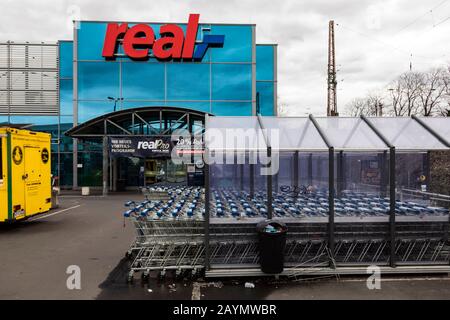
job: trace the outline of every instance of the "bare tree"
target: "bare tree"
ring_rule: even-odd
[[[356,98],[346,105],[346,111],[350,116],[355,117],[366,114],[366,109],[365,111],[366,105],[366,99],[362,98]]]
[[[432,69],[427,72],[413,72],[409,71],[402,74],[393,80],[388,87],[390,92],[383,95],[381,91],[377,92],[372,92],[363,97],[360,97],[353,100],[346,106],[347,113],[353,116],[365,115],[372,116],[381,116],[385,115],[400,116],[407,116],[416,115],[431,116],[435,115],[446,116],[450,116],[450,63],[447,68],[436,68]]]
[[[406,108],[406,103],[404,97],[404,90],[403,83],[400,78],[396,78],[389,86],[389,89],[392,100],[391,106],[391,110],[392,115],[397,116],[403,116],[405,112],[404,111]]]
[[[445,70],[443,77],[444,95],[444,99],[445,101],[440,107],[439,113],[443,116],[450,116],[450,63]]]
[[[382,116],[383,112],[384,102],[383,104],[384,97],[377,93],[372,92],[361,98],[356,98],[351,101],[346,107],[346,112],[352,116],[358,116],[362,115],[369,116]]]
[[[419,113],[425,116],[430,116],[440,111],[440,104],[443,103],[445,93],[446,89],[445,81],[446,73],[445,69],[439,68],[435,68],[426,73],[420,78],[421,82],[419,84],[419,94],[420,108]]]
[[[406,72],[400,76],[401,85],[403,86],[403,89],[406,107],[406,114],[404,115],[410,116],[417,113],[419,107],[418,100],[420,96],[420,89],[421,85],[424,81],[424,75],[419,72]]]
[[[384,99],[386,99],[380,93],[376,92],[373,92],[368,94],[367,99],[366,97],[368,107],[369,115],[378,116],[383,116],[384,103]]]

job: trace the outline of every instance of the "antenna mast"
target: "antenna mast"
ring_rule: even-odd
[[[338,116],[339,114],[337,110],[336,89],[337,84],[336,77],[335,51],[334,34],[334,22],[332,19],[329,23],[329,30],[328,53],[328,88],[327,111],[327,116]]]

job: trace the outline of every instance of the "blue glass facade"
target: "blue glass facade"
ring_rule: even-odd
[[[221,25],[199,24],[196,40],[201,41],[205,34],[225,35],[224,47],[216,48],[209,48],[200,62],[161,62],[154,58],[144,61],[135,61],[125,56],[120,57],[113,61],[106,61],[102,56],[102,49],[107,26],[107,22],[80,22],[79,28],[75,30],[75,55],[74,64],[78,70],[75,79],[78,89],[74,98],[78,116],[77,124],[114,110],[114,104],[108,97],[119,98],[116,110],[146,106],[173,106],[202,111],[217,115],[250,115],[256,113],[257,72],[265,76],[271,68],[272,74],[267,78],[273,81],[274,56],[264,50],[275,46],[264,46],[260,48],[255,43],[255,25]],[[261,58],[262,71],[258,71],[257,54],[260,49],[265,56]],[[260,108],[267,115],[274,115],[274,108]],[[149,24],[155,31],[159,30],[162,24]],[[266,91],[264,97],[274,89],[266,87],[259,88]],[[118,46],[118,53],[122,52],[122,46]],[[179,25],[185,30],[186,24]],[[264,104],[268,103],[266,98]]]
[[[182,61],[160,61],[153,57],[145,61],[134,61],[124,55],[119,56],[113,61],[107,61],[101,56],[108,22],[80,21],[74,32],[74,41],[59,41],[59,93],[60,107],[58,116],[10,116],[11,123],[31,123],[33,130],[52,132],[54,140],[53,150],[54,160],[53,174],[59,176],[61,185],[70,187],[74,185],[101,185],[102,160],[101,145],[94,143],[89,143],[78,140],[76,144],[73,139],[65,136],[64,132],[76,125],[114,111],[142,107],[173,107],[196,110],[214,115],[249,116],[258,112],[264,115],[276,115],[276,45],[258,45],[255,41],[255,25],[245,25],[198,24],[197,42],[201,42],[205,35],[224,35],[224,43],[222,47],[209,47],[201,61],[190,62]],[[158,39],[160,23],[150,23]],[[78,171],[74,181],[73,169],[81,167],[85,169]],[[8,117],[0,116],[0,122],[8,122]],[[119,44],[118,53],[123,55],[123,48]],[[178,24],[185,32],[187,24]],[[110,97],[118,100],[116,106]],[[260,100],[257,106],[257,94]]]
[[[257,45],[256,48],[256,90],[259,97],[259,113],[263,115],[276,115],[277,87],[277,67],[276,63],[277,59],[277,45]]]

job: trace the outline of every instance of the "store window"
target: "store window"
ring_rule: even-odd
[[[261,80],[268,81],[274,80],[274,54],[275,46],[271,45],[256,45],[256,62],[257,60],[256,69],[256,77],[257,81]]]
[[[164,101],[165,97],[165,69],[164,64],[159,64],[143,62],[122,62],[122,87],[124,99],[137,100],[157,100]]]
[[[60,41],[59,46],[60,66],[59,64],[60,70],[60,77],[63,78],[72,78],[73,76],[73,42],[71,41]]]
[[[229,100],[240,101],[245,100],[252,101],[252,68],[251,64],[214,64],[212,67],[212,100]]]
[[[274,115],[274,82],[270,81],[271,82],[257,82],[256,87],[257,85],[257,92],[259,95],[259,110],[261,115],[268,116]]]
[[[167,99],[176,101],[187,100],[197,100],[210,101],[210,66],[207,64],[200,64],[196,63],[188,64],[179,64],[173,63],[167,65]]]
[[[115,62],[78,62],[78,100],[100,100],[107,101],[109,97],[117,98],[119,95],[119,63]]]

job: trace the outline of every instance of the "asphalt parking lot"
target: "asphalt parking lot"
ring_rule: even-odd
[[[131,199],[138,200],[142,197],[137,194],[123,194],[106,197],[88,197],[68,196],[60,198],[60,208],[18,224],[0,226],[0,299],[219,299],[223,300],[234,299],[450,299],[450,279],[448,275],[436,276],[394,277],[382,278],[381,290],[367,290],[366,278],[331,278],[296,282],[270,279],[250,280],[256,287],[252,289],[244,288],[245,279],[228,279],[222,281],[215,279],[210,282],[199,280],[193,282],[187,279],[176,280],[169,275],[162,282],[153,277],[146,283],[142,283],[138,277],[131,285],[126,283],[129,262],[123,257],[134,237],[133,226],[122,218],[123,202]],[[69,276],[66,272],[67,268],[73,265],[79,266],[81,271],[81,290],[68,290],[66,283]]]

